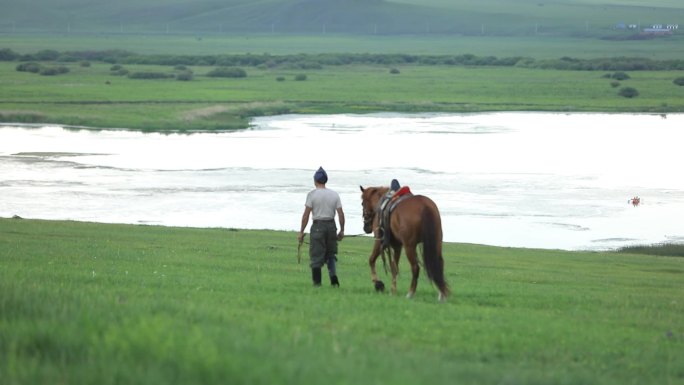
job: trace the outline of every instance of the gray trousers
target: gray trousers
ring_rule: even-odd
[[[326,263],[330,277],[336,275],[336,257],[338,249],[337,246],[337,228],[334,220],[314,220],[310,232],[310,244],[309,251],[311,268],[320,268]]]

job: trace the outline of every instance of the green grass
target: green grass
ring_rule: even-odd
[[[658,60],[681,59],[682,35],[646,40],[605,40],[606,36],[626,38],[631,32],[610,30],[617,22],[670,23],[684,16],[682,5],[674,0],[651,2],[626,0],[596,1],[470,0],[336,1],[307,2],[274,0],[182,3],[153,0],[133,1],[123,0],[100,6],[83,6],[74,0],[33,0],[8,5],[0,17],[0,46],[21,53],[33,53],[45,49],[76,51],[120,49],[142,54],[187,55],[243,54],[391,53],[494,56],[500,58],[522,56],[536,59],[641,57]],[[186,83],[172,80],[134,80],[109,75],[109,65],[97,63],[87,69],[71,65],[71,73],[53,78],[15,73],[15,63],[0,63],[0,121],[160,131],[222,130],[247,127],[253,116],[301,113],[543,111],[652,112],[683,112],[684,88],[674,86],[671,80],[682,76],[681,71],[636,72],[620,86],[637,88],[640,96],[630,99],[618,96],[619,88],[612,88],[602,73],[506,68],[425,67],[403,66],[400,75],[389,76],[389,68],[354,65],[306,72],[307,82],[291,82],[300,71],[248,69],[247,79],[216,79],[203,76],[212,68],[195,67],[195,80]],[[421,29],[400,34],[334,31],[331,15],[341,23],[380,24],[387,20]],[[449,24],[470,29],[466,31],[439,31],[439,23],[429,16],[447,17]],[[293,30],[289,31],[256,31],[250,28],[264,23]],[[158,66],[127,66],[132,71],[171,71]],[[316,25],[317,30],[297,30],[310,22]],[[327,22],[330,29],[324,33],[319,27]],[[219,24],[226,26],[225,32],[216,29]],[[282,75],[286,82],[274,81]],[[160,31],[170,25],[170,32]]]
[[[524,56],[539,59],[555,59],[566,56],[578,58],[627,57],[644,57],[660,60],[682,58],[680,47],[684,37],[677,35],[671,37],[648,40],[609,41],[590,37],[566,36],[459,36],[437,35],[375,36],[352,36],[336,34],[287,35],[273,34],[188,36],[184,35],[133,35],[65,34],[0,34],[0,48],[9,48],[18,53],[29,54],[45,49],[54,49],[60,51],[125,50],[142,54],[193,55],[268,53],[273,55],[335,53],[401,53],[431,55],[448,55],[473,54],[479,56],[511,57]]]
[[[527,384],[678,384],[684,382],[684,342],[682,288],[684,284],[684,259],[621,253],[598,253],[500,248],[461,244],[445,244],[446,275],[454,294],[446,304],[437,304],[436,292],[422,276],[414,300],[403,298],[407,288],[406,261],[402,259],[398,297],[373,292],[366,263],[372,241],[367,238],[346,238],[340,245],[339,263],[340,289],[311,287],[308,267],[296,263],[296,234],[290,232],[179,228],[30,220],[0,219],[0,377],[6,385],[42,383],[116,384],[210,384],[243,383],[263,384],[486,383]]]
[[[401,74],[391,75],[388,67],[355,65],[330,67],[319,70],[295,70],[246,68],[249,76],[238,79],[211,78],[204,75],[213,67],[191,67],[195,74],[194,81],[184,82],[171,79],[157,80],[140,80],[110,75],[110,64],[94,63],[88,68],[69,63],[70,73],[57,76],[45,76],[15,71],[16,63],[0,61],[0,120],[33,123],[54,123],[81,126],[137,129],[142,130],[195,130],[234,129],[248,126],[250,117],[288,113],[361,113],[381,111],[410,112],[536,111],[673,112],[684,112],[684,88],[673,85],[672,80],[682,75],[679,71],[642,71],[629,73],[631,79],[621,82],[622,86],[635,87],[639,92],[638,98],[628,99],[618,96],[618,89],[611,87],[603,72],[544,70],[507,67],[399,66]],[[173,72],[172,67],[136,65],[126,65],[130,71]],[[306,72],[307,81],[294,81],[295,75]],[[281,75],[286,81],[275,81]]]

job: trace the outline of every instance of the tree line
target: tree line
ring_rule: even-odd
[[[69,62],[96,61],[114,64],[139,64],[176,66],[180,65],[233,67],[244,66],[266,68],[319,69],[325,66],[360,65],[380,65],[387,66],[420,65],[487,66],[518,67],[536,69],[572,70],[583,71],[639,71],[684,70],[684,60],[675,59],[663,60],[635,57],[617,57],[584,59],[565,57],[554,59],[537,59],[521,56],[498,58],[494,56],[478,56],[471,54],[449,55],[376,54],[364,53],[289,54],[284,55],[258,54],[185,55],[143,55],[123,50],[85,51],[71,51],[61,52],[54,50],[43,50],[29,54],[20,54],[6,48],[0,50],[0,61],[39,61]]]

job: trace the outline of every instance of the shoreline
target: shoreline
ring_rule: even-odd
[[[615,253],[626,253],[632,251],[637,254],[641,254],[673,258],[684,257],[684,242],[660,242],[649,244],[641,244],[601,250],[581,249],[571,250],[559,248],[504,246],[464,242],[452,242],[444,241],[443,245],[489,248],[503,250],[523,250],[545,252],[556,252],[586,254]],[[146,223],[103,222],[66,219],[25,218],[14,214],[11,218],[0,216],[0,221],[19,221],[54,224],[67,223],[78,225],[91,225],[95,227],[121,226],[129,228],[141,227],[150,228],[162,228],[170,230],[205,231],[217,231],[255,233],[288,233],[297,234],[298,230],[257,229],[226,227],[207,227],[166,225],[160,224]],[[372,238],[364,233],[350,238]],[[670,250],[673,255],[663,254],[663,250]]]
[[[249,118],[249,124],[241,128],[219,129],[193,129],[189,128],[169,129],[144,129],[133,127],[111,127],[87,125],[79,125],[63,124],[57,121],[41,123],[32,123],[0,121],[0,128],[9,127],[29,128],[58,127],[68,130],[77,131],[83,130],[88,131],[125,131],[146,133],[177,134],[223,133],[254,129],[253,120],[260,118],[275,118],[283,116],[348,115],[368,116],[386,114],[394,114],[404,116],[426,115],[430,114],[439,115],[480,115],[487,114],[516,113],[523,114],[578,115],[582,114],[591,115],[633,115],[656,116],[666,119],[668,115],[684,115],[684,111],[641,111],[596,111],[592,110],[582,111],[575,110],[571,111],[553,110],[497,110],[485,111],[481,110],[465,111],[413,111],[409,112],[381,110],[373,111],[368,110],[364,112],[333,112],[329,113],[321,112],[302,113],[294,112],[283,114],[253,116]]]

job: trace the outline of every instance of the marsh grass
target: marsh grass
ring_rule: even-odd
[[[684,244],[666,243],[667,244],[644,245],[631,246],[620,248],[618,252],[627,253],[631,253],[651,255],[666,256],[671,256],[684,257]]]
[[[589,384],[678,384],[684,377],[684,330],[681,325],[684,259],[645,255],[500,248],[463,244],[445,244],[446,275],[454,294],[446,304],[437,304],[435,289],[421,276],[416,297],[409,301],[403,295],[408,285],[405,260],[400,265],[399,296],[374,293],[366,266],[372,240],[362,237],[345,239],[340,246],[339,261],[340,289],[311,287],[308,266],[296,264],[296,234],[289,232],[117,225],[56,221],[0,219],[0,376],[5,384],[51,383],[204,384],[247,383],[311,384],[430,383]]]
[[[47,120],[46,116],[42,113],[34,111],[20,111],[4,110],[0,110],[0,122],[10,122],[33,123],[39,123],[46,122]]]
[[[204,119],[212,117],[229,111],[230,109],[228,106],[217,105],[213,106],[207,107],[186,111],[182,115],[182,120],[189,122],[200,119]]]

